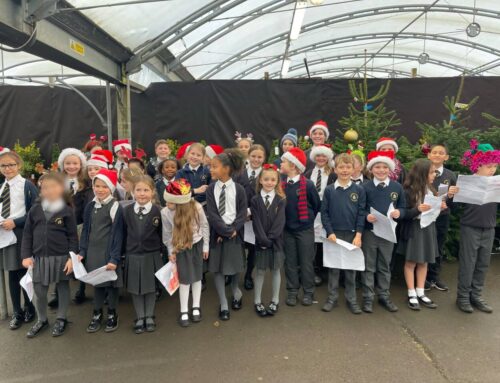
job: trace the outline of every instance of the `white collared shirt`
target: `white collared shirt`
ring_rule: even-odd
[[[188,169],[192,171],[193,172],[197,172],[197,171],[200,167],[202,165],[199,165],[193,168],[189,163],[188,165]]]
[[[255,173],[254,178],[257,178],[259,175],[262,169],[262,167],[260,167],[256,169],[252,169],[251,166],[248,166],[247,169],[247,174],[249,179],[250,179],[252,175],[252,171],[256,172]]]
[[[318,176],[318,170],[320,170],[321,176],[321,188],[319,192],[320,199],[322,199],[327,185],[328,180],[328,176],[325,171],[324,166],[323,168],[319,168],[315,166],[311,174],[311,180],[314,184],[315,186]]]
[[[363,174],[360,174],[359,177],[356,178],[352,177],[351,178],[352,181],[355,182],[353,181],[357,181],[359,180],[361,184],[364,182],[364,178]]]
[[[16,219],[26,215],[26,211],[24,189],[26,180],[20,174],[7,181],[3,183],[0,189],[0,197],[6,184],[9,183],[10,192],[10,213],[9,217],[2,217],[5,219],[9,218],[12,219]],[[0,211],[1,213],[3,203],[0,203]]]
[[[165,177],[162,177],[162,180],[165,185],[166,186],[167,186],[176,179],[175,178],[174,176],[171,180],[169,180]]]
[[[152,203],[151,201],[143,205],[141,205],[137,202],[135,202],[134,206],[134,210],[136,214],[139,214],[139,209],[140,207],[144,207],[142,214],[147,214],[151,211],[152,207]]]
[[[119,160],[117,160],[115,164],[115,169],[119,172],[120,172],[122,164],[123,164],[123,169],[124,169],[128,168],[128,164],[126,162]]]
[[[345,190],[349,188],[352,184],[352,182],[351,180],[347,183],[348,184],[344,186],[340,185],[339,181],[337,179],[334,183],[334,187],[336,190],[339,186],[340,187]]]
[[[99,209],[113,201],[113,196],[111,193],[108,197],[101,202],[97,197],[94,197],[93,201],[95,202],[95,209]],[[114,201],[112,206],[110,210],[110,216],[113,222],[119,205],[118,201]]]
[[[235,184],[232,179],[230,179],[224,183],[219,180],[215,183],[214,194],[218,210],[219,208],[219,200],[223,185],[226,185],[225,192],[225,214],[221,217],[227,225],[231,225],[236,218],[237,213],[236,210],[236,188]]]
[[[437,172],[439,173],[435,175],[438,177],[441,176],[443,174],[444,166],[440,166],[440,167],[436,169],[436,173]]]
[[[300,179],[300,175],[301,174],[297,175],[291,178],[289,177],[287,177],[287,184],[289,181],[293,181],[293,183],[295,183],[299,181]]]
[[[271,205],[273,201],[276,193],[275,194],[275,190],[272,190],[270,193],[266,192],[262,189],[260,193],[262,198],[265,204],[266,200],[266,196],[269,196],[269,202]]]
[[[72,178],[66,177],[65,182],[65,189],[73,194],[76,194],[79,188],[79,183],[77,178]],[[72,190],[69,189],[73,188],[72,189]]]
[[[387,187],[388,186],[390,182],[390,178],[388,177],[384,180],[380,180],[375,177],[374,176],[373,181],[375,186],[377,187],[380,183],[384,182],[385,183],[385,187]]]

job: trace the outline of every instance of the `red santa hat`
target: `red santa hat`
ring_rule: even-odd
[[[319,120],[312,125],[308,132],[309,138],[315,130],[319,129],[323,131],[327,140],[329,137],[329,130],[326,122],[322,120]]]
[[[0,146],[0,155],[10,152],[10,149],[9,148]]]
[[[373,151],[368,154],[368,158],[367,169],[369,170],[377,163],[384,163],[389,167],[391,171],[395,170],[394,151]]]
[[[293,147],[283,154],[281,158],[283,160],[287,160],[294,164],[301,174],[305,171],[307,161],[305,153],[300,148],[294,147]]]
[[[117,153],[122,150],[129,151],[129,153],[132,149],[132,148],[128,139],[121,139],[119,140],[114,140],[112,143],[114,152]]]
[[[164,198],[166,202],[177,204],[186,204],[190,202],[192,197],[191,189],[191,185],[186,179],[180,178],[169,183],[165,190],[164,194]]]
[[[205,151],[206,155],[211,159],[213,159],[216,155],[221,154],[224,150],[225,149],[221,146],[213,144],[206,146]]]
[[[112,167],[113,158],[113,154],[111,151],[107,150],[96,150],[91,154],[91,158],[87,161],[87,166],[97,166],[103,168],[110,168],[111,165]]]
[[[317,155],[325,155],[328,159],[328,164],[331,169],[335,166],[334,158],[334,154],[331,148],[331,145],[326,144],[322,144],[324,145],[313,146],[310,153],[310,160],[314,162]]]
[[[115,170],[103,169],[105,168],[101,169],[100,169],[96,176],[94,178],[92,182],[93,182],[94,185],[97,178],[98,179],[104,182],[111,191],[113,193],[115,190],[117,184],[118,176],[117,172]]]
[[[397,143],[394,139],[387,137],[383,137],[379,139],[376,144],[376,150],[380,150],[381,147],[385,145],[391,145],[394,147],[394,151],[397,152],[399,148]]]
[[[177,159],[179,160],[183,159],[186,153],[189,149],[189,148],[194,142],[191,141],[184,144],[178,149],[176,156]]]
[[[83,152],[78,149],[74,148],[66,148],[60,152],[58,159],[58,166],[61,171],[63,171],[64,167],[64,161],[66,157],[71,156],[75,156],[79,158],[81,162],[81,166],[82,168],[86,167],[86,161],[87,161],[86,157]]]

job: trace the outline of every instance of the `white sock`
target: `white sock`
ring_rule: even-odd
[[[411,297],[416,297],[417,295],[416,290],[414,289],[408,289],[408,296]]]
[[[193,307],[196,308],[200,308],[200,304],[201,296],[202,285],[201,281],[196,281],[198,282],[194,282],[191,286],[193,303]],[[198,314],[197,312],[196,315]]]
[[[416,288],[416,293],[418,297],[424,296],[425,295],[425,291],[424,288]]]
[[[188,311],[188,305],[189,297],[190,285],[182,284],[180,284],[179,289],[180,305],[180,309],[181,313],[187,313]]]

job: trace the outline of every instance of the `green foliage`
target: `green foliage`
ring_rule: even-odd
[[[21,170],[21,173],[23,177],[30,179],[32,175],[35,176],[39,175],[36,165],[43,163],[42,157],[39,149],[36,145],[36,141],[31,142],[29,145],[23,147],[18,140],[14,147],[14,151],[22,158],[23,162],[23,166]]]
[[[173,139],[166,139],[168,145],[171,151],[171,156],[176,156],[178,150],[180,146],[181,146],[177,140]]]
[[[280,139],[274,139],[271,144],[270,148],[270,152],[268,158],[268,163],[272,163],[278,158],[282,155],[281,148],[279,147],[280,141]],[[299,136],[298,139],[298,147],[304,151],[308,150],[312,145],[310,140],[305,138],[304,136]],[[278,153],[280,154],[276,154],[276,149],[274,148],[278,148]]]
[[[58,161],[58,158],[61,152],[61,151],[60,147],[58,143],[54,143],[52,144],[51,153],[51,164]]]

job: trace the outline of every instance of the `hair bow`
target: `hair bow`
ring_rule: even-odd
[[[261,167],[265,170],[274,169],[272,170],[278,171],[278,169],[276,165],[272,164],[265,164]]]

